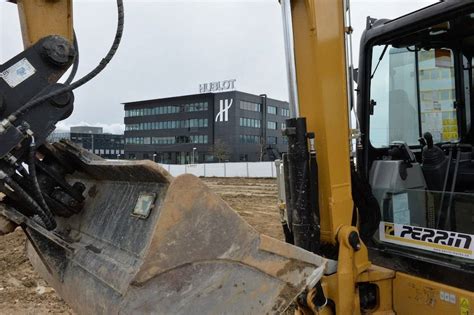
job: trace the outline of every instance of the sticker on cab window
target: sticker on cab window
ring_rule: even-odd
[[[380,240],[385,242],[429,251],[444,254],[470,259],[474,261],[474,236],[469,234],[434,229],[387,222],[380,222],[379,233]]]

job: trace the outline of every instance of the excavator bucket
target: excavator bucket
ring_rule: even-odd
[[[85,207],[80,213],[69,218],[58,218],[58,227],[52,232],[47,231],[34,221],[11,208],[4,207],[0,213],[23,227],[29,239],[27,249],[29,258],[37,271],[78,314],[273,314],[282,312],[308,284],[317,282],[322,276],[326,263],[325,259],[304,250],[260,234],[250,226],[222,200],[211,191],[197,177],[185,175],[174,178],[152,161],[106,161],[70,144],[60,143],[54,146],[78,170],[67,179],[70,183],[79,182],[85,184]]]

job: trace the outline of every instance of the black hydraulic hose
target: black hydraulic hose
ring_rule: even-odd
[[[33,189],[37,199],[44,213],[44,215],[48,217],[48,222],[52,223],[47,227],[50,231],[56,227],[56,222],[52,213],[44,198],[38,181],[35,162],[36,158],[36,147],[35,142],[33,138],[30,148],[28,163],[29,173],[31,181],[33,185]],[[43,219],[43,221],[46,226],[46,223]]]
[[[316,293],[313,300],[313,302],[317,307],[319,311],[321,309],[327,306],[328,301],[324,293],[321,282],[318,282],[315,288],[316,288]]]
[[[79,63],[79,47],[76,33],[74,30],[74,35],[73,44],[75,51],[75,57],[72,69],[70,74],[64,83],[66,85],[70,85],[74,79],[78,69]]]
[[[99,74],[108,64],[114,56],[120,44],[123,33],[124,21],[124,13],[123,0],[117,0],[118,18],[117,28],[115,37],[112,45],[107,54],[101,61],[98,66],[89,73],[80,79],[71,84],[47,94],[31,100],[24,105],[16,111],[12,115],[8,116],[11,123],[36,106],[50,99],[59,95],[67,93],[85,84]]]
[[[453,222],[451,220],[451,211],[452,205],[457,179],[461,157],[461,150],[458,146],[456,161],[453,178],[452,180],[450,196],[447,210],[444,223],[443,228],[447,228],[446,227],[448,220],[450,224],[449,228],[451,229],[452,227]]]
[[[444,203],[444,200],[447,187],[448,183],[450,168],[451,164],[452,154],[453,154],[452,147],[449,148],[448,161],[448,165],[446,171],[443,187],[440,204],[436,222],[436,227],[439,228],[440,226]]]
[[[30,205],[33,210],[39,217],[43,223],[46,229],[52,230],[56,227],[55,223],[49,220],[49,218],[35,200],[15,181],[9,176],[1,171],[0,172],[0,180],[2,181],[12,188],[19,197],[23,201]]]

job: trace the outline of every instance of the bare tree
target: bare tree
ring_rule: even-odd
[[[230,159],[230,149],[228,145],[223,141],[219,139],[217,139],[212,147],[212,153],[214,157],[218,159],[219,163],[220,162]]]

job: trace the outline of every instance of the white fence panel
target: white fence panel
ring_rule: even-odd
[[[176,177],[177,176],[184,174],[186,174],[186,166],[184,165],[170,165],[169,167],[169,171],[171,175]]]
[[[224,163],[224,165],[226,172],[226,176],[224,177],[248,177],[248,169],[247,167],[248,163]]]
[[[277,172],[275,162],[272,162],[270,163],[271,167],[271,176],[272,178],[276,178],[277,176]]]
[[[201,164],[179,165],[175,165],[159,164],[173,176],[178,176],[184,174],[192,174],[199,177],[238,177],[261,178],[276,178],[276,170],[274,162],[241,162],[237,163],[219,163]]]
[[[223,163],[214,163],[212,164],[205,164],[205,177],[226,177],[226,175],[225,168]]]
[[[264,162],[258,162],[254,163],[248,163],[248,169],[249,173],[248,177],[255,178],[269,177],[273,177],[272,174],[272,168],[271,164],[273,164],[274,163]]]
[[[192,174],[199,177],[205,177],[205,165],[203,164],[189,164],[191,165],[186,165],[186,173],[188,174]]]

